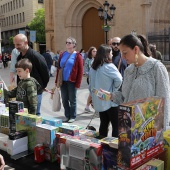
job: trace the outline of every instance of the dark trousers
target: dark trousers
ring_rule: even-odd
[[[63,106],[65,111],[64,110],[65,114],[65,118],[66,117],[70,119],[74,119],[76,118],[77,110],[77,99],[76,94],[77,96],[77,90],[75,86],[75,83],[68,81],[63,81],[63,83],[61,87],[61,94]]]
[[[99,112],[100,118],[100,122],[99,133],[101,138],[106,137],[107,137],[108,133],[108,130],[110,122],[111,122],[112,128],[112,137],[118,137],[118,107],[111,107],[111,108],[103,112]]]

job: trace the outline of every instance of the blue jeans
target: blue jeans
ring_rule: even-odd
[[[40,110],[42,98],[42,94],[40,94],[38,95],[37,96],[38,101],[37,106],[37,111],[36,115],[40,116],[38,115],[40,115]]]
[[[77,98],[76,100],[77,89],[75,87],[75,83],[68,81],[63,81],[63,83],[61,87],[61,94],[63,106],[65,111],[64,114],[65,112],[65,117],[69,118],[70,119],[74,119],[76,118],[77,106]]]

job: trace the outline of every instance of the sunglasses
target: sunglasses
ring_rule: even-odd
[[[115,46],[115,45],[119,46],[120,43],[113,42],[112,45]]]
[[[66,44],[72,44],[72,42],[66,42]]]

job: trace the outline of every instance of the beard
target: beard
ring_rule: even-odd
[[[113,57],[117,56],[120,52],[119,48],[117,51],[112,50],[114,51],[112,51]]]

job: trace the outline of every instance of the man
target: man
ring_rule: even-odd
[[[40,109],[42,97],[42,93],[43,91],[46,87],[49,81],[49,74],[47,65],[45,60],[43,56],[39,53],[32,49],[28,46],[28,42],[27,37],[23,34],[17,34],[14,38],[14,43],[15,47],[20,53],[20,54],[17,59],[18,61],[23,58],[27,58],[31,61],[32,65],[32,70],[30,75],[38,81],[41,86],[41,92],[38,93],[38,98],[37,111],[37,115],[40,115]]]
[[[121,57],[121,54],[119,48],[120,40],[122,40],[118,37],[113,37],[115,38],[110,39],[109,44],[112,48],[112,55],[113,53],[112,61],[114,65],[115,63],[115,65],[118,69],[122,76],[123,78],[124,74],[124,70],[125,70],[127,66],[127,62]]]
[[[50,77],[52,77],[51,71],[51,67],[53,63],[52,56],[51,58],[50,52],[48,49],[46,52],[42,54],[44,57],[46,61],[48,68]]]
[[[156,49],[156,44],[155,43],[151,44],[153,45],[156,51],[156,58],[161,61],[162,61],[162,56],[161,52]]]
[[[10,72],[10,85],[13,86],[15,85],[15,78],[16,72],[15,65],[17,62],[17,57],[18,57],[20,53],[19,52],[15,47],[12,51],[11,57],[12,55],[11,59]]]

